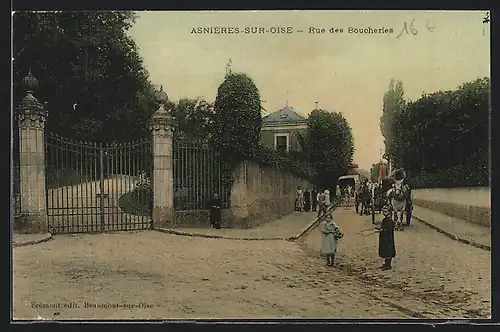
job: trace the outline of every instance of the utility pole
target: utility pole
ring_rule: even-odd
[[[315,104],[315,106],[316,104],[315,109],[318,110],[318,103],[320,102],[316,101]]]

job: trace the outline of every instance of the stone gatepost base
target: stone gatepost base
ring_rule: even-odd
[[[30,213],[23,213],[14,217],[14,231],[19,233],[30,234],[43,234],[48,233],[48,218],[46,214]]]
[[[174,208],[162,207],[154,207],[153,210],[153,216],[152,214],[153,222],[153,229],[162,228],[166,228],[173,225],[175,221],[175,213]]]

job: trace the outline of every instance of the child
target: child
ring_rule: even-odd
[[[327,208],[326,203],[326,198],[324,192],[321,192],[321,191],[317,194],[318,210],[317,217],[319,217],[326,212]]]
[[[380,268],[384,270],[388,270],[392,268],[392,259],[396,256],[394,237],[394,222],[391,216],[392,215],[390,207],[386,205],[382,208],[382,212],[384,216],[382,223],[379,229],[379,249],[378,247],[379,257],[384,258],[384,263]]]
[[[330,212],[325,216],[325,220],[320,223],[319,228],[323,235],[322,242],[321,253],[326,256],[327,266],[333,266],[336,252],[337,250],[338,241],[343,237],[343,235],[339,228],[335,223],[331,212]]]

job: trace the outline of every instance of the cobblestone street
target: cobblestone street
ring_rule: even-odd
[[[218,318],[417,318],[485,317],[489,314],[490,298],[490,267],[489,252],[456,242],[417,222],[408,230],[396,234],[397,254],[394,271],[378,271],[377,244],[376,234],[365,238],[354,233],[371,226],[369,218],[357,216],[354,212],[340,208],[334,213],[345,235],[341,243],[338,265],[328,269],[318,255],[320,236],[318,230],[313,230],[297,243],[282,240],[266,241],[248,241],[179,236],[152,231],[115,233],[92,235],[59,235],[46,242],[35,245],[14,248],[14,319],[31,319],[39,317],[51,319],[121,319]],[[312,219],[310,213],[303,213],[303,220],[292,213],[288,227],[300,229]],[[286,218],[277,222],[287,231]],[[96,308],[100,305],[117,306],[108,308]],[[269,223],[266,228],[276,230]],[[60,308],[46,308],[60,304]],[[252,230],[262,235],[266,232]],[[240,230],[244,237],[247,230]]]

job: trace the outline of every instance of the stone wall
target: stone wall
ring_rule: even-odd
[[[313,188],[307,180],[298,177],[286,172],[282,172],[268,167],[263,167],[256,163],[252,162],[242,162],[235,171],[235,180],[232,187],[230,199],[231,205],[230,210],[222,210],[222,227],[247,228],[256,226],[279,218],[294,211],[294,205],[297,186]],[[175,226],[180,227],[207,227],[209,223],[209,210],[195,210],[193,211],[175,211]]]
[[[477,224],[489,227],[491,224],[491,190],[488,186],[483,188],[449,188],[417,189],[412,191],[412,200],[415,205],[430,209],[436,211]]]

